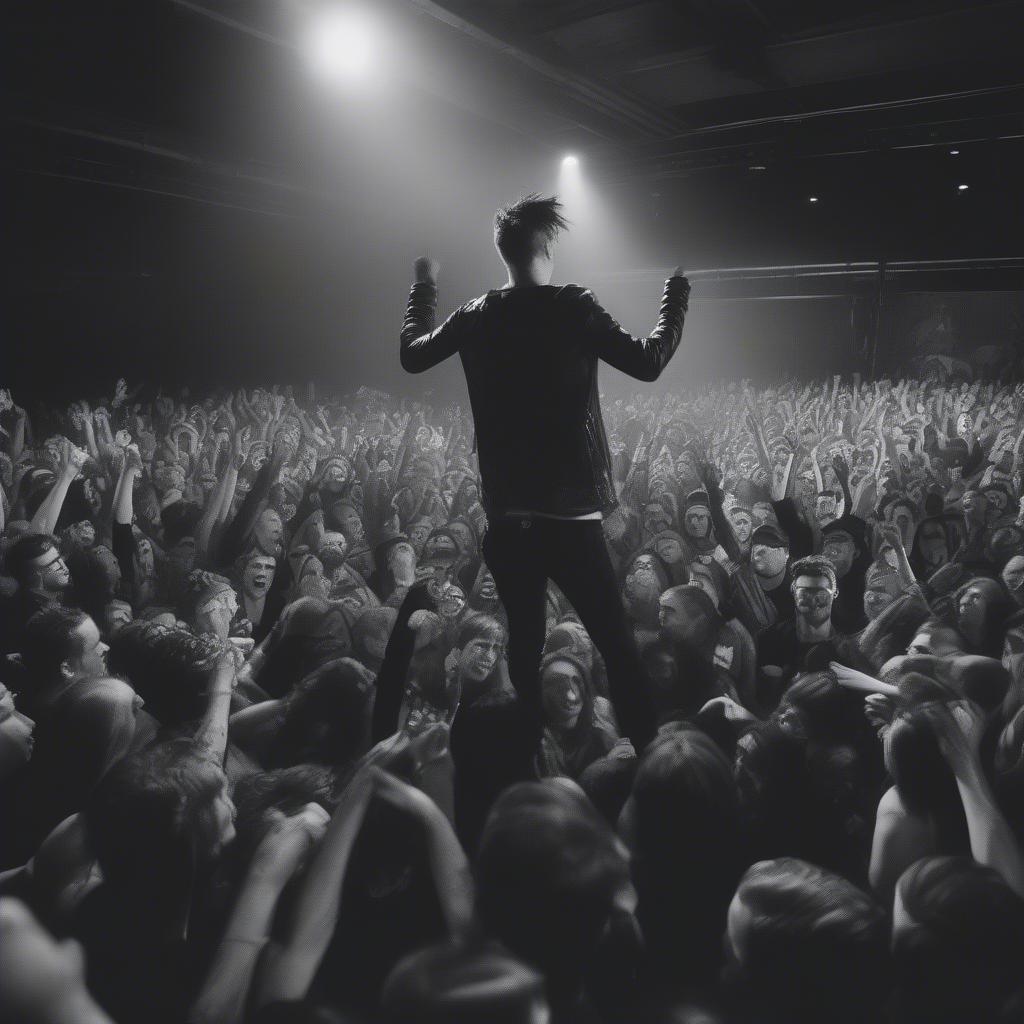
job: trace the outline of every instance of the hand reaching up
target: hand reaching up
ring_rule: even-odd
[[[415,261],[414,266],[414,278],[417,283],[434,284],[436,286],[441,267],[439,261],[427,256],[422,256]]]

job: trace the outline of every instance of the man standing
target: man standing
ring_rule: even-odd
[[[795,609],[793,618],[781,620],[758,635],[759,701],[760,709],[765,715],[773,711],[787,686],[797,674],[811,668],[804,660],[813,648],[820,648],[816,661],[816,667],[827,667],[828,662],[834,660],[860,668],[855,643],[837,630],[832,619],[833,605],[838,592],[838,581],[834,565],[824,556],[808,556],[794,563],[791,569],[792,581],[791,588]]]
[[[490,525],[481,547],[509,617],[509,672],[525,711],[531,749],[537,750],[544,725],[538,673],[545,632],[545,595],[548,578],[553,579],[576,610],[606,661],[612,697],[622,726],[639,750],[653,736],[654,714],[633,636],[625,619],[600,520],[617,505],[609,451],[598,398],[597,365],[599,358],[636,379],[655,381],[679,345],[690,287],[677,268],[666,282],[658,324],[648,338],[633,338],[600,306],[592,292],[577,285],[551,286],[552,250],[559,231],[567,227],[558,200],[531,195],[496,214],[494,242],[509,275],[506,284],[465,304],[434,330],[439,263],[426,257],[418,260],[401,336],[401,363],[408,372],[420,373],[458,352],[463,362],[476,429],[483,502]]]

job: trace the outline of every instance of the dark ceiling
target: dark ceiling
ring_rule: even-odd
[[[1024,130],[1024,3],[944,0],[839,2],[815,0],[400,0],[378,0],[369,6],[395,36],[421,51],[411,86],[448,114],[520,134],[523,143],[584,152],[606,182],[667,181],[709,169],[777,166],[801,161],[932,148],[936,157],[956,146],[1017,159]],[[15,164],[39,171],[73,171],[77,144],[55,136],[87,132],[107,149],[100,174],[115,174],[117,147],[132,152],[135,173],[164,170],[167,186],[180,177],[184,192],[205,184],[226,200],[273,203],[288,186],[304,188],[316,174],[299,158],[288,128],[298,25],[319,4],[297,0],[137,0],[91,4],[40,0],[17,6],[6,65],[8,110],[26,129],[15,137]],[[161,168],[140,163],[146,148]]]
[[[391,145],[412,178],[445,148],[465,153],[465,175],[488,177],[503,154],[524,168],[554,168],[563,152],[579,153],[587,176],[644,245],[624,266],[734,267],[760,263],[1020,257],[1024,204],[1024,0],[863,0],[361,0],[380,30],[389,99],[333,105],[304,75],[298,39],[311,14],[340,0],[37,0],[8,6],[3,56],[9,264],[23,314],[43,294],[54,310],[53,335],[65,338],[85,319],[95,335],[128,338],[144,329],[167,341],[208,330],[287,331],[312,276],[324,293],[336,285],[318,265],[344,256],[311,239],[309,221],[339,210],[354,223],[390,213],[387,192],[403,182],[384,175],[371,201],[341,174],[324,138],[327,123],[342,137],[352,118],[417,127],[417,144],[398,138]],[[394,292],[418,239],[397,238],[378,263],[382,295]],[[235,323],[238,294],[256,295],[275,312],[258,307],[244,326]],[[480,253],[474,250],[451,287],[476,288]],[[120,325],[102,322],[118,310],[132,277],[142,282]],[[67,299],[78,281],[102,278],[109,292],[93,287]],[[310,346],[336,312],[325,303]],[[465,222],[449,216],[450,248]],[[473,201],[489,205],[493,198],[482,186]],[[1020,287],[1020,270],[997,287]]]

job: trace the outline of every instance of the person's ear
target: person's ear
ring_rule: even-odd
[[[60,664],[60,671],[61,675],[64,679],[69,681],[74,678],[76,671],[69,659],[65,659]]]

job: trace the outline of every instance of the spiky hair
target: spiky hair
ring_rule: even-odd
[[[562,205],[556,196],[543,197],[536,193],[529,193],[515,203],[501,209],[496,213],[494,223],[494,235],[497,248],[506,261],[514,263],[525,263],[541,249],[546,255],[550,255],[550,247],[556,238],[559,231],[568,228],[568,223],[562,214]]]

